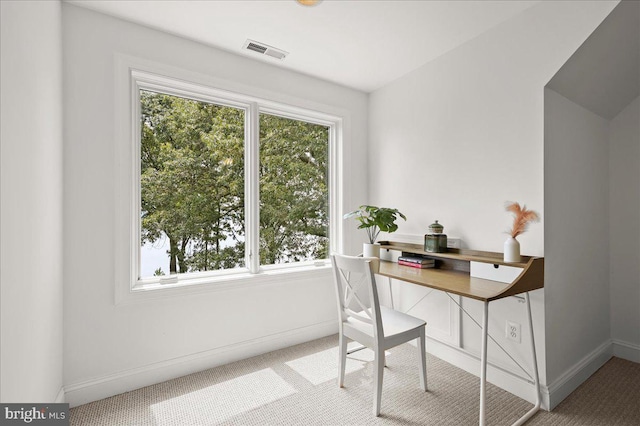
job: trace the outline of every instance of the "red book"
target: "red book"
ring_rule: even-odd
[[[422,269],[432,268],[435,266],[432,264],[421,264],[409,262],[401,260],[398,260],[398,264],[401,265]]]

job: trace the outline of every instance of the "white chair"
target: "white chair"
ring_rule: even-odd
[[[331,258],[334,272],[338,303],[339,319],[339,386],[343,388],[347,350],[347,338],[354,340],[373,350],[375,355],[374,380],[374,415],[379,417],[380,411],[384,366],[386,350],[418,338],[420,386],[423,391],[427,390],[425,343],[425,321],[380,305],[374,274],[379,270],[379,258],[356,257],[332,254]]]

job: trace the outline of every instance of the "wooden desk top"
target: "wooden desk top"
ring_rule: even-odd
[[[380,261],[379,275],[388,277],[482,301],[491,301],[544,287],[544,257],[523,257],[523,262],[516,264],[506,264],[512,266],[521,267],[522,271],[512,284],[472,277],[465,271],[433,268],[421,269],[399,265],[394,262]],[[439,254],[433,257],[454,259],[461,261],[478,261],[486,263],[505,264],[493,256],[486,256],[490,253],[483,252],[478,258],[469,252],[462,255],[453,253]],[[390,244],[385,248],[389,248],[394,244]],[[434,254],[428,253],[429,257]]]

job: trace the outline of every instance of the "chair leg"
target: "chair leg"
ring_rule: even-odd
[[[426,358],[426,343],[425,328],[423,327],[420,331],[417,344],[419,353],[419,362],[420,386],[423,391],[427,392],[427,381]]]
[[[374,414],[376,417],[380,415],[380,411],[383,379],[385,360],[385,351],[380,348],[376,348],[375,352],[374,391]]]
[[[344,387],[344,381],[346,365],[347,347],[347,339],[341,332],[339,335],[339,375],[338,384],[340,388]]]

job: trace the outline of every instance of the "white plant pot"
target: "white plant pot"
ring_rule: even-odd
[[[372,244],[368,243],[363,243],[363,256],[366,257],[380,257],[380,244],[376,243]]]
[[[504,262],[521,262],[520,249],[520,244],[516,239],[512,237],[508,237],[504,244]]]

